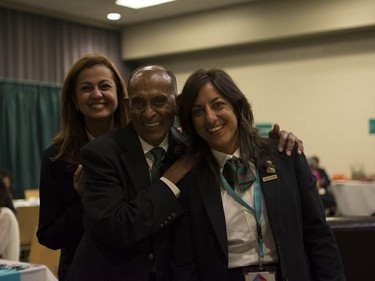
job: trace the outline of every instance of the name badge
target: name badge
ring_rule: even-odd
[[[257,268],[251,269],[249,268],[244,270],[244,273],[245,281],[277,281],[276,276],[276,267],[274,266],[264,266],[263,270],[262,271]]]
[[[272,272],[247,272],[249,273],[245,274],[245,281],[276,281],[276,273]]]
[[[279,177],[276,176],[278,175],[276,174],[268,176],[262,178],[263,182],[267,182],[270,181],[275,180]]]

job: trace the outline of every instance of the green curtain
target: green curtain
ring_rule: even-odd
[[[32,188],[38,188],[42,153],[51,143],[59,128],[60,110],[60,93],[62,86],[61,84],[42,83],[4,79],[0,79],[0,168],[9,170],[12,174],[12,177],[15,187],[22,190]]]

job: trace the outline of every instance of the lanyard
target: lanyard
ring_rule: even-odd
[[[250,206],[236,193],[228,183],[223,175],[221,174],[222,183],[225,189],[230,196],[238,203],[244,207],[252,213],[256,221],[258,244],[259,267],[261,270],[263,267],[263,258],[264,260],[263,245],[262,232],[260,219],[261,215],[261,191],[258,172],[256,172],[256,179],[254,183],[254,204],[255,210]]]

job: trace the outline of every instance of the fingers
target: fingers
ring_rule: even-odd
[[[292,152],[292,151],[297,140],[301,142],[300,143],[303,151],[303,143],[291,132],[288,132],[283,130],[279,132],[279,141],[278,148],[279,152],[284,152],[284,148],[285,149],[285,153],[289,156],[291,156]],[[299,155],[300,153],[301,155],[302,151],[298,151]]]
[[[82,176],[83,172],[83,166],[80,164],[79,164],[74,174],[73,180],[75,184],[76,183],[79,182]]]
[[[283,152],[284,150],[284,148],[288,138],[288,132],[284,130],[280,131],[279,131],[278,135],[279,141],[278,148],[279,152]]]
[[[304,151],[303,141],[298,138],[297,137],[296,135],[296,140],[298,147],[297,146],[297,151],[299,155],[303,155],[302,154]]]
[[[83,185],[84,173],[83,166],[80,164],[79,164],[74,174],[73,179],[73,184],[74,188],[79,195],[83,198],[83,192],[84,190]]]
[[[78,175],[82,174],[83,170],[83,168],[82,164],[78,164],[78,166],[75,172],[75,175],[80,176]]]
[[[280,138],[279,137],[280,128],[279,124],[275,123],[273,126],[273,127],[269,132],[269,138],[276,139]]]
[[[194,166],[198,160],[198,156],[196,155],[183,155],[166,171],[164,172],[163,177],[164,177],[171,181],[172,183],[177,184]]]
[[[297,152],[300,156],[302,154],[304,150],[303,141],[301,140],[291,132],[282,131],[279,133],[280,137],[278,148],[279,152],[283,152],[285,147],[285,153],[289,156],[291,156],[295,143],[297,143]]]
[[[286,147],[286,154],[289,156],[291,156],[292,152],[296,139],[296,138],[293,133],[289,132],[287,136]]]

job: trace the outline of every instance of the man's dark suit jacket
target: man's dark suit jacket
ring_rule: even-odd
[[[275,146],[273,163],[275,164],[277,179],[264,182],[263,178],[271,175],[264,166],[258,168],[262,192],[265,202],[271,229],[274,237],[283,278],[278,280],[299,281],[345,281],[341,260],[334,237],[329,227],[326,223],[324,210],[318,192],[315,179],[311,174],[310,169],[304,156],[298,156],[295,148],[291,157],[278,153]],[[207,169],[208,174],[204,175],[206,169],[198,169],[191,172],[179,185],[181,192],[180,200],[187,212],[176,223],[176,241],[174,246],[175,280],[181,280],[228,281],[228,249],[225,219],[220,191],[220,187],[215,183],[213,174]]]
[[[184,211],[176,197],[167,185],[161,180],[150,183],[149,169],[139,139],[133,127],[131,123],[125,128],[112,132],[97,138],[86,145],[80,152],[85,173],[84,216],[84,223],[85,231],[78,248],[67,280],[82,281],[86,280],[105,281],[127,280],[148,281],[152,271],[156,272],[157,280],[168,280],[170,272],[170,224]],[[169,148],[162,162],[162,170],[167,169],[180,155],[180,144],[185,142],[184,136],[172,127],[169,134]]]

